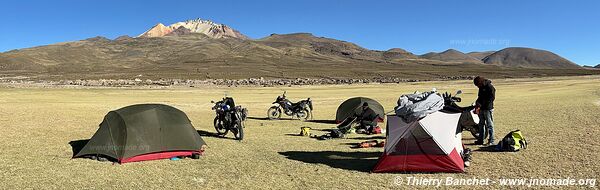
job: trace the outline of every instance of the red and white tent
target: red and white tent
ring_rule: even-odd
[[[450,114],[437,111],[417,121],[407,123],[401,118],[397,116],[387,116],[387,137],[384,152],[372,172],[464,172],[464,162],[461,156],[463,151],[462,136],[458,127],[458,122],[461,114]]]

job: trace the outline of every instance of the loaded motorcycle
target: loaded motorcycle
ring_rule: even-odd
[[[226,97],[222,100],[217,102],[211,101],[211,103],[216,104],[211,108],[216,111],[216,116],[214,120],[214,126],[219,136],[225,136],[231,130],[236,140],[242,140],[244,136],[244,122],[247,116],[247,109],[240,106],[235,106],[234,99],[230,97]]]
[[[310,119],[312,119],[312,112],[313,108],[312,104],[312,100],[309,98],[300,101],[296,103],[292,103],[291,101],[286,98],[286,92],[284,91],[283,95],[277,97],[273,105],[269,108],[267,112],[268,118],[272,120],[281,118],[282,113],[299,119],[303,121]]]
[[[441,110],[450,113],[461,113],[459,121],[459,126],[462,131],[468,131],[477,139],[479,139],[480,132],[478,127],[479,119],[478,115],[474,113],[475,106],[460,107],[456,102],[461,102],[461,98],[457,96],[463,93],[459,89],[454,96],[447,92],[441,95],[444,99],[444,108]]]

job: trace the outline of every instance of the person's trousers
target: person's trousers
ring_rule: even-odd
[[[365,129],[367,131],[372,132],[375,126],[377,126],[377,122],[368,120],[362,120],[359,127]]]
[[[494,132],[493,113],[493,109],[491,110],[480,110],[480,112],[478,115],[480,121],[479,122],[479,138],[478,140],[483,143],[484,137],[488,136],[489,143],[490,142],[494,142]]]

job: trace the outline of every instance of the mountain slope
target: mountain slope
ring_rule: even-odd
[[[323,37],[317,37],[309,33],[295,33],[291,34],[274,34],[256,41],[258,43],[285,51],[287,55],[291,55],[303,57],[306,56],[326,56],[331,59],[340,60],[346,59],[382,62],[384,61],[383,52],[370,50],[364,48],[352,43]]]
[[[382,53],[365,49],[354,44],[305,34],[295,34],[275,36],[261,40],[248,40],[233,38],[214,38],[198,33],[191,33],[180,35],[168,35],[160,37],[144,38],[130,38],[124,37],[114,40],[99,37],[78,41],[24,49],[4,53],[0,53],[0,67],[4,70],[49,73],[56,75],[82,74],[87,73],[94,77],[113,75],[134,75],[135,73],[148,75],[171,76],[186,73],[204,78],[225,78],[270,77],[284,78],[289,77],[328,77],[326,70],[312,71],[316,68],[342,68],[342,65],[355,67],[347,70],[359,70],[371,63],[383,62]],[[352,76],[349,72],[344,77]]]
[[[208,79],[235,79],[253,77],[280,78],[360,78],[389,77],[410,79],[453,78],[457,76],[467,77],[484,73],[490,77],[497,76],[502,77],[572,75],[599,71],[592,69],[582,69],[576,66],[568,67],[550,67],[561,70],[541,70],[537,68],[548,68],[548,56],[554,66],[556,60],[563,61],[557,55],[547,52],[522,53],[527,51],[513,51],[509,48],[486,56],[486,65],[477,58],[489,52],[471,52],[471,56],[456,50],[449,50],[439,53],[430,53],[418,56],[399,48],[395,48],[384,51],[366,49],[354,43],[328,38],[315,36],[309,33],[275,34],[256,40],[248,39],[240,33],[224,25],[198,19],[173,24],[168,26],[159,23],[138,37],[121,36],[114,40],[101,37],[96,37],[78,41],[28,48],[0,53],[0,78],[8,76],[25,76],[41,78],[68,79],[127,78],[140,75],[151,78]]]
[[[359,78],[389,77],[425,79],[429,77],[454,76],[472,72],[482,67],[465,65],[435,71],[435,66],[439,61],[404,59],[400,56],[392,58],[383,55],[388,53],[411,54],[400,50],[380,51],[370,50],[351,43],[328,38],[317,37],[307,33],[279,35],[274,35],[258,40],[248,40],[232,38],[213,38],[197,32],[181,35],[167,35],[162,37],[142,38],[121,37],[117,40],[111,40],[101,37],[92,38],[84,40],[30,48],[0,53],[0,76],[27,76],[40,78],[69,79],[131,78],[140,75],[150,78],[208,79],[212,78],[225,79],[236,79],[253,77],[278,78]]]
[[[555,68],[569,68],[574,69],[581,68],[580,66],[560,56],[548,51],[536,49],[529,48],[515,47],[506,48],[496,52],[488,56],[483,59],[484,63],[489,64],[507,66],[513,67],[532,68],[557,69]]]
[[[477,59],[480,60],[481,60],[490,55],[496,52],[494,51],[485,51],[483,52],[471,52],[467,53],[467,55]]]
[[[161,37],[166,35],[172,32],[174,29],[171,28],[166,26],[161,23],[159,23],[157,24],[145,32],[138,36],[139,37]]]
[[[383,52],[383,54],[384,58],[389,59],[416,59],[419,57],[412,53],[400,48],[393,48]]]
[[[431,52],[420,56],[421,58],[428,59],[444,61],[452,62],[456,62],[477,63],[481,63],[481,61],[475,58],[456,50],[452,49],[449,49],[445,51],[440,53]]]
[[[210,37],[215,38],[229,38],[246,39],[250,39],[238,31],[227,26],[222,24],[215,23],[211,21],[198,19],[181,22],[178,22],[168,26],[166,26],[161,23],[159,23],[137,37],[161,37],[169,35],[180,35],[190,33],[197,33],[204,34]]]

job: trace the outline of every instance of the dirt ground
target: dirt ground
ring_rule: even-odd
[[[140,89],[124,88],[22,88],[0,87],[0,187],[8,189],[88,189],[160,189],[164,188],[189,189],[407,189],[432,187],[399,183],[397,179],[420,178],[490,178],[494,180],[505,178],[554,178],[597,179],[599,175],[600,142],[598,136],[600,132],[600,76],[502,80],[493,81],[498,91],[495,114],[497,140],[513,129],[521,129],[530,143],[528,149],[515,153],[488,152],[472,144],[474,140],[467,132],[463,135],[464,143],[474,151],[472,166],[464,173],[424,173],[375,174],[369,172],[382,152],[382,148],[352,149],[352,144],[385,137],[354,134],[345,139],[322,141],[296,135],[303,126],[312,127],[314,134],[325,134],[322,130],[336,127],[332,124],[337,106],[347,98],[358,96],[370,97],[382,103],[387,111],[393,109],[399,95],[436,88],[440,91],[464,90],[462,106],[475,101],[477,90],[469,81],[430,82],[418,83],[318,86],[272,87],[220,87]],[[174,106],[186,112],[209,146],[205,156],[198,160],[186,159],[177,161],[165,160],[130,163],[121,165],[84,159],[71,159],[73,151],[69,142],[88,139],[92,136],[108,111],[138,103],[162,103]],[[248,108],[250,112],[244,141],[232,140],[231,134],[225,138],[210,136],[215,131],[211,124],[214,117],[209,100],[219,100],[224,94],[232,95],[238,104]],[[314,121],[308,122],[286,119],[271,121],[265,119],[267,107],[285,90],[293,102],[310,96],[314,101]],[[504,186],[497,183],[488,186],[446,186],[446,188],[492,189],[505,188],[517,188],[521,186]],[[544,189],[549,186],[532,186]]]

